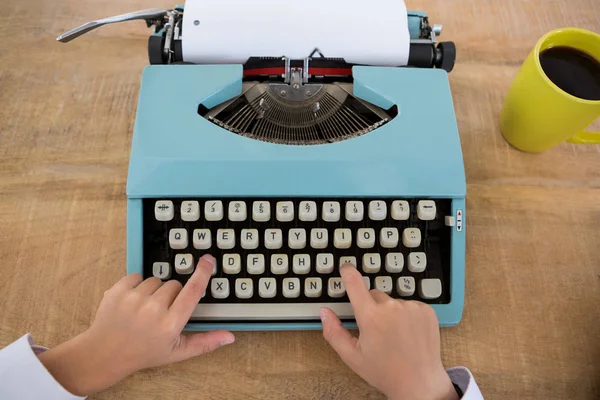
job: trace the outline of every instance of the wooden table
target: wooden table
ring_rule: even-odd
[[[575,26],[600,31],[600,3],[594,0],[533,1],[459,0],[408,0],[409,9],[428,11],[433,22],[444,24],[443,39],[456,41],[459,61],[450,76],[462,142],[468,186],[467,216],[468,250],[465,313],[460,326],[442,330],[443,359],[446,366],[463,365],[470,367],[487,399],[595,399],[600,398],[600,146],[563,145],[537,156],[513,150],[502,138],[498,126],[499,111],[508,87],[523,59],[540,36],[556,27]],[[146,43],[149,32],[141,21],[104,28],[64,46],[53,39],[64,31],[95,18],[151,7],[174,7],[166,1],[145,1],[3,0],[0,41],[0,347],[31,331],[40,345],[53,346],[88,328],[104,290],[124,274],[127,166],[142,68],[147,64]],[[97,399],[262,399],[266,398],[379,399],[383,397],[349,370],[323,341],[320,332],[287,332],[279,333],[237,333],[237,343],[207,356],[176,365],[140,372],[108,391],[91,397]]]

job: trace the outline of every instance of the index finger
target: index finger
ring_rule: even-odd
[[[199,302],[207,286],[213,271],[216,260],[211,255],[205,254],[198,262],[194,272],[173,302],[170,308],[170,312],[176,318],[180,320],[185,324],[189,319]]]
[[[366,286],[362,276],[355,267],[350,264],[346,264],[340,268],[340,274],[346,291],[350,300],[353,309],[356,316],[364,312],[364,310],[377,304],[370,294]]]

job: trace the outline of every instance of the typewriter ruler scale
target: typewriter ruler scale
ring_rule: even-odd
[[[207,290],[185,329],[277,330],[320,329],[319,308],[331,307],[348,327],[356,327],[351,306],[338,273],[340,265],[350,261],[360,270],[368,287],[381,290],[394,297],[431,303],[442,327],[457,325],[462,317],[464,298],[466,184],[459,136],[447,74],[453,69],[456,51],[453,42],[438,42],[442,27],[430,24],[426,13],[405,10],[403,2],[389,2],[399,9],[384,16],[391,32],[398,34],[398,46],[386,62],[386,48],[368,49],[342,57],[327,44],[312,43],[301,57],[290,55],[286,43],[312,39],[280,32],[282,48],[270,55],[249,53],[239,62],[230,53],[243,54],[247,46],[224,53],[221,47],[205,51],[211,44],[195,34],[212,21],[194,0],[170,10],[153,9],[92,21],[57,38],[66,43],[103,25],[140,19],[153,29],[148,41],[149,66],[144,69],[138,102],[127,184],[127,272],[186,282],[202,254],[211,253],[218,262]],[[261,23],[243,27],[250,44],[266,48],[272,44],[253,39],[266,27]],[[158,96],[168,83],[172,97]],[[225,7],[236,0],[228,0],[218,7]],[[250,7],[245,3],[236,1],[238,7]]]

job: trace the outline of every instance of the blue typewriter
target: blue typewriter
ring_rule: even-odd
[[[187,63],[182,53],[184,6],[169,10],[148,10],[89,23],[58,38],[63,43],[104,24],[142,18],[154,30],[148,41],[149,66],[143,72],[133,138],[127,186],[127,272],[186,282],[202,254],[211,253],[218,261],[206,291],[185,329],[276,330],[320,329],[319,311],[324,305],[333,309],[348,328],[356,327],[353,312],[339,275],[339,267],[349,261],[362,272],[366,287],[380,290],[395,298],[426,302],[435,309],[441,326],[454,326],[461,320],[464,302],[465,258],[465,206],[466,186],[461,147],[448,77],[456,59],[454,43],[437,41],[442,26],[430,25],[426,13],[407,12],[410,41],[408,65],[397,67],[349,64],[343,59],[326,57],[317,50],[303,59],[291,59],[285,56],[251,57],[243,64]]]

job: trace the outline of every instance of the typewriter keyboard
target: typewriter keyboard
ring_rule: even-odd
[[[144,277],[155,276],[163,280],[176,279],[184,284],[191,275],[199,258],[207,252],[217,259],[217,265],[201,302],[191,320],[252,321],[303,320],[318,319],[321,306],[331,307],[342,319],[353,319],[353,314],[339,274],[339,267],[348,262],[354,264],[362,274],[366,286],[371,289],[377,288],[395,298],[418,300],[432,304],[448,303],[450,299],[450,238],[452,221],[450,199],[324,199],[144,199],[144,222],[143,243]]]

